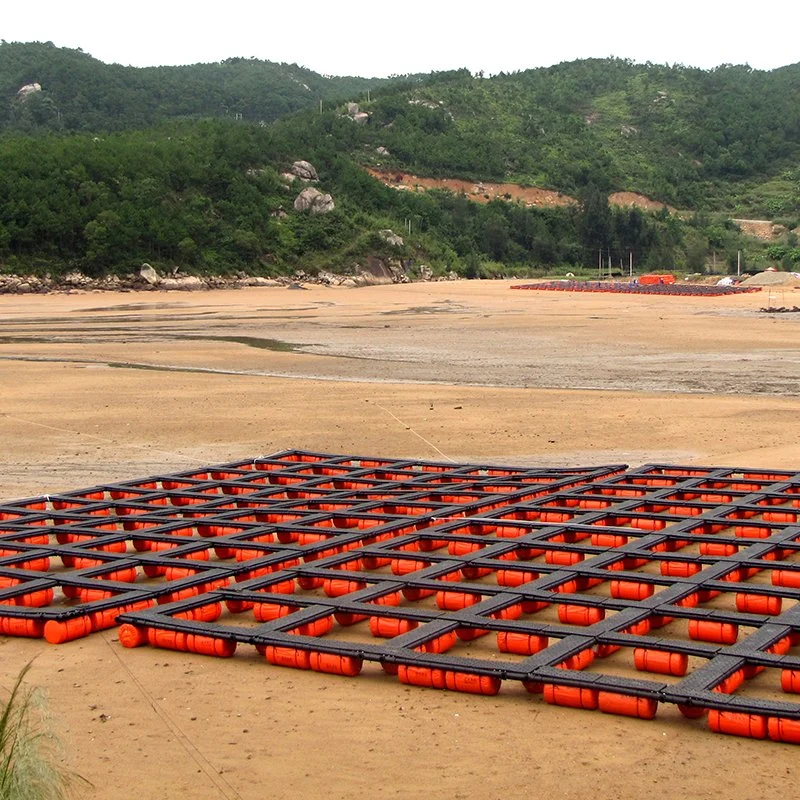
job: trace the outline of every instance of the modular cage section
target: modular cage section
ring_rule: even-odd
[[[115,626],[124,647],[151,646],[230,658],[240,645],[254,647],[270,664],[354,676],[370,665],[410,685],[491,695],[511,680],[551,704],[650,719],[662,704],[673,704],[687,719],[706,715],[712,731],[800,744],[800,472],[653,464],[630,470],[624,465],[549,469],[352,456],[292,450],[260,458],[0,504],[0,635],[42,638],[57,645]]]

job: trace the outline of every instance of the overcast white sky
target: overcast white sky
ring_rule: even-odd
[[[797,2],[776,0],[768,4],[719,2],[715,0],[673,0],[659,3],[624,0],[551,0],[547,2],[503,0],[488,2],[413,0],[392,3],[358,0],[306,0],[300,3],[227,1],[218,3],[144,0],[123,3],[118,0],[43,0],[29,4],[5,0],[0,16],[0,38],[9,41],[51,41],[58,46],[79,48],[105,62],[141,66],[213,62],[236,56],[300,64],[321,73],[370,77],[464,67],[489,74],[519,70],[582,58],[614,56],[658,63],[681,64],[709,68],[725,63],[748,64],[757,69],[770,69],[800,61],[797,31]]]

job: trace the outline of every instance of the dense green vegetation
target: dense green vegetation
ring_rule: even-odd
[[[383,84],[357,79],[327,79],[298,67],[235,59],[221,64],[145,70],[102,65],[84,53],[40,45],[12,45],[0,44],[0,94],[7,98],[0,136],[0,269],[64,271],[77,268],[96,275],[132,269],[145,261],[165,269],[224,274],[238,270],[272,275],[292,269],[350,269],[377,256],[472,276],[597,266],[599,256],[622,272],[632,258],[636,268],[701,271],[714,262],[720,270],[736,264],[736,252],[743,249],[747,266],[800,267],[797,236],[791,232],[765,246],[743,237],[730,216],[770,218],[795,228],[800,207],[800,65],[768,73],[728,66],[709,71],[598,59],[485,79],[461,70]],[[573,207],[536,209],[503,200],[480,205],[447,192],[403,193],[377,182],[364,171],[365,165],[443,176],[514,182],[558,189],[577,198]],[[313,162],[320,174],[319,190],[333,194],[336,210],[321,216],[293,210],[293,202],[303,184],[287,182],[281,175],[298,158]],[[688,212],[651,214],[608,206],[607,197],[614,190],[638,191]],[[319,112],[319,99],[326,90],[357,101],[371,115],[365,125],[348,118],[344,104]],[[390,247],[377,233],[384,228],[402,232],[411,227],[402,247]],[[19,99],[18,87],[36,80],[43,91]],[[269,124],[252,123],[304,106],[310,106]]]
[[[253,122],[271,122],[283,115],[305,108],[318,108],[320,102],[332,103],[355,97],[397,81],[351,77],[326,77],[295,64],[281,64],[254,59],[232,58],[223,62],[188,66],[140,68],[104,64],[81,51],[55,47],[52,43],[4,43],[0,44],[0,128],[17,132],[52,130],[102,132],[148,127],[173,118],[238,118]],[[17,98],[18,89],[34,83],[40,84],[43,91],[25,99]]]
[[[513,181],[555,188],[573,194],[589,183],[603,190],[634,190],[676,207],[796,214],[800,193],[796,168],[800,159],[800,64],[766,73],[731,64],[708,71],[677,66],[637,65],[620,59],[582,61],[486,79],[476,78],[464,71],[449,74],[449,79],[418,86],[407,92],[384,94],[374,102],[373,140],[386,146],[401,163],[420,173]],[[758,184],[766,179],[784,179],[784,187],[774,184],[759,197]]]

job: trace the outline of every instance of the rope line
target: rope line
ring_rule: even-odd
[[[371,402],[386,413],[412,433],[445,459],[451,463],[455,463],[454,459],[448,456],[438,447],[429,440],[420,434],[409,425],[398,417],[391,411],[375,401]],[[370,402],[368,399],[366,402]]]
[[[220,772],[196,746],[181,728],[157,702],[144,685],[134,674],[122,658],[104,633],[102,637],[105,642],[119,663],[128,675],[135,686],[156,714],[170,731],[187,754],[205,774],[225,800],[243,800],[241,795]]]
[[[69,434],[75,436],[87,437],[103,443],[120,447],[128,447],[143,450],[152,453],[157,453],[170,456],[186,461],[188,457],[176,451],[169,451],[138,444],[120,442],[95,434],[59,427],[17,417],[4,413],[0,413],[0,416],[10,421],[38,427],[57,432]]]

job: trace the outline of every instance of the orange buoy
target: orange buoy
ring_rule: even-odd
[[[490,676],[480,675],[455,671],[445,671],[444,675],[445,679],[445,688],[454,691],[491,696],[497,695],[501,686],[501,681],[498,677]]]
[[[455,630],[458,639],[465,642],[472,641],[486,635],[490,632],[485,629],[465,627],[460,627]]]
[[[503,586],[519,586],[534,581],[539,578],[539,573],[527,570],[515,570],[503,569],[497,571],[497,584]]]
[[[769,738],[774,741],[789,743],[800,744],[800,720],[788,719],[789,718],[770,717],[767,721]]]
[[[781,687],[784,692],[797,694],[800,693],[800,670],[784,669],[781,672]]]
[[[568,686],[561,686],[554,684],[545,684],[543,693],[545,702],[556,705],[589,710],[594,710],[598,708],[598,691],[594,689]]]
[[[368,618],[367,615],[343,611],[334,611],[334,620],[340,625],[344,627],[351,626]]]
[[[552,565],[571,566],[584,560],[584,554],[579,552],[565,551],[557,551],[549,550],[545,552],[545,562]]]
[[[771,580],[773,585],[794,588],[800,588],[800,570],[795,571],[783,569],[785,570],[772,570]]]
[[[471,566],[465,566],[461,568],[461,572],[464,578],[468,580],[477,580],[492,573],[493,569],[486,567]]]
[[[417,601],[431,596],[436,594],[436,590],[412,586],[404,586],[401,590],[403,596],[410,601]]]
[[[92,632],[92,626],[90,618],[86,615],[63,621],[51,620],[47,621],[44,626],[44,637],[50,644],[61,644],[79,638],[86,636]]]
[[[544,649],[548,646],[549,640],[547,636],[536,635],[519,632],[498,631],[497,634],[497,645],[500,652],[512,653],[522,655],[531,655]]]
[[[693,607],[698,607],[700,600],[699,592],[693,592],[674,602],[676,606],[692,608]]]
[[[370,602],[377,605],[389,606],[393,607],[401,605],[402,599],[402,594],[398,591],[390,592],[384,595],[374,598]]]
[[[269,663],[276,666],[282,666],[306,670],[310,669],[310,654],[306,651],[300,650],[295,648],[275,646],[266,646],[264,655]]]
[[[456,592],[440,590],[436,592],[436,603],[439,608],[443,610],[460,610],[474,604],[480,602],[481,596],[463,592]]]
[[[636,623],[634,623],[622,630],[621,632],[633,635],[642,636],[646,635],[650,632],[651,626],[651,618],[646,618]]]
[[[624,546],[628,541],[628,537],[624,535],[604,533],[593,533],[591,536],[591,544],[598,547],[612,548]]]
[[[687,704],[678,704],[678,708],[681,714],[688,719],[697,719],[703,716],[708,710],[704,707]]]
[[[523,612],[522,605],[519,603],[514,603],[490,614],[491,618],[496,619],[516,620],[520,618]]]
[[[0,634],[8,636],[12,636],[32,638],[41,638],[44,633],[45,620],[10,617],[4,617],[0,616]]]
[[[689,577],[701,571],[702,565],[695,562],[662,561],[660,564],[660,571],[663,576],[676,577]]]
[[[733,672],[718,684],[711,689],[714,692],[726,694],[731,694],[734,692],[741,686],[745,679],[745,673],[743,669],[740,669]]]
[[[399,664],[397,673],[398,679],[405,684],[419,686],[427,688],[444,689],[446,686],[444,670],[412,665]]]
[[[184,612],[180,612],[173,615],[175,619],[184,619],[207,622],[212,622],[217,620],[221,616],[222,610],[222,604],[218,602],[203,605]]]
[[[332,674],[336,674],[351,677],[357,676],[361,671],[364,661],[360,658],[312,651],[309,655],[309,662],[312,670]]]
[[[148,641],[151,646],[173,650],[186,651],[186,640],[187,634],[177,631],[172,631],[154,628],[147,628]]]
[[[613,580],[610,583],[610,593],[613,598],[631,600],[642,600],[653,595],[654,591],[654,585],[637,581]]]
[[[596,658],[606,658],[617,652],[622,648],[618,645],[602,642],[595,645],[593,649]]]
[[[602,607],[566,604],[558,606],[558,616],[560,623],[581,626],[590,626],[605,618],[605,611]]]
[[[461,541],[450,541],[448,545],[448,551],[450,555],[457,556],[467,555],[473,552],[479,551],[484,544],[466,540]]]
[[[120,626],[118,633],[118,638],[121,645],[127,648],[133,648],[142,646],[148,644],[148,634],[145,628],[128,623],[125,623]]]
[[[760,715],[711,709],[709,713],[708,722],[709,727],[713,732],[739,736],[750,738],[763,739],[767,737],[768,733],[767,717]]]
[[[588,648],[577,652],[555,666],[558,668],[572,670],[583,670],[593,662],[595,655],[592,648]]]
[[[302,635],[318,637],[323,636],[332,630],[334,622],[332,614],[316,620],[312,622],[305,623],[289,631],[292,634]]]
[[[286,605],[275,603],[253,603],[253,614],[256,620],[260,622],[269,622],[297,611],[299,607],[290,605]]]
[[[542,694],[544,691],[544,683],[539,681],[531,680],[523,680],[522,683],[527,692],[534,694]]]
[[[549,602],[533,600],[523,600],[521,605],[523,613],[528,614],[533,614],[545,609],[551,605]]]
[[[325,582],[323,578],[312,577],[308,576],[297,576],[296,579],[297,585],[302,589],[308,591],[322,587]]]
[[[699,546],[699,551],[701,555],[705,555],[719,557],[729,556],[737,553],[739,548],[735,545],[716,542],[701,542]]]
[[[780,596],[754,594],[746,593],[736,593],[736,607],[738,611],[745,613],[749,613],[769,615],[777,615],[781,613],[782,599]]]
[[[48,605],[52,602],[54,595],[54,589],[48,588],[27,593],[14,598],[14,604],[19,606],[40,608]]]
[[[688,629],[689,637],[694,640],[711,642],[729,645],[735,643],[738,637],[738,625],[729,623],[723,623],[710,620],[705,620],[689,619]]]
[[[638,697],[607,691],[598,691],[598,707],[601,712],[652,720],[656,715],[658,706],[658,701],[652,698]]]
[[[391,570],[394,575],[400,576],[425,569],[430,566],[430,562],[407,559],[391,559]]]
[[[224,639],[215,637],[196,634],[189,634],[186,638],[185,648],[190,652],[200,654],[226,658],[233,656],[237,648],[237,644],[236,640],[230,639]]]
[[[688,666],[688,655],[647,648],[634,648],[634,665],[637,670],[676,676],[685,676]]]
[[[340,579],[325,579],[323,585],[323,590],[326,595],[330,597],[337,597],[342,596],[362,590],[368,585],[365,582]]]
[[[534,559],[544,554],[544,550],[540,548],[536,548],[520,546],[515,551],[518,559],[526,561]]]
[[[116,626],[117,617],[127,609],[123,608],[113,608],[101,611],[93,612],[89,612],[88,616],[91,624],[92,632],[109,629]]]
[[[364,569],[372,571],[381,568],[390,564],[392,559],[384,557],[370,556],[364,556],[362,559]]]
[[[370,633],[375,637],[386,638],[394,638],[418,627],[418,622],[415,620],[390,618],[386,617],[373,616],[369,618]]]
[[[114,592],[98,588],[90,588],[78,587],[78,598],[83,602],[90,602],[110,598],[114,596]]]
[[[416,651],[438,654],[446,652],[452,648],[457,643],[458,639],[455,631],[451,631],[432,639],[415,648]]]
[[[255,603],[251,601],[236,599],[225,599],[225,604],[226,608],[229,613],[237,614],[254,608]]]

